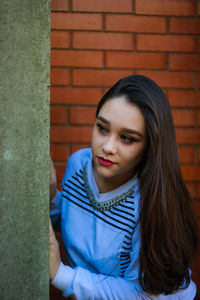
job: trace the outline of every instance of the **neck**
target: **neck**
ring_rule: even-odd
[[[111,178],[106,178],[99,175],[93,165],[93,173],[95,180],[97,186],[99,190],[99,193],[104,193],[109,192],[121,186],[127,182],[132,178],[133,178],[134,174],[133,173],[129,174],[125,174],[128,175],[123,177],[121,176],[114,176]]]

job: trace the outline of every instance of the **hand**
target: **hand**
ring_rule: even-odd
[[[49,219],[49,247],[50,251],[49,256],[49,272],[50,280],[52,280],[55,276],[57,272],[60,265],[61,260],[60,255],[59,245],[56,239],[55,234],[53,230],[50,218]]]
[[[57,182],[56,171],[52,160],[50,156],[50,200],[53,200],[57,193]]]

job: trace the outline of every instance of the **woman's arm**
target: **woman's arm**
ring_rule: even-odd
[[[113,299],[122,300],[146,300],[150,298],[141,291],[137,289],[133,282],[130,281],[121,277],[110,276],[101,274],[96,274],[89,271],[80,267],[72,268],[61,263],[56,274],[51,283],[56,287],[62,291],[64,297],[72,296],[76,299],[81,300],[109,300]]]
[[[57,182],[56,171],[52,160],[50,156],[50,201],[54,199],[56,197],[57,191]]]
[[[151,299],[148,297],[137,288],[137,282],[132,281],[121,277],[110,276],[101,274],[96,274],[91,272],[86,269],[80,267],[72,268],[69,266],[64,265],[61,261],[58,242],[57,241],[50,222],[49,234],[50,236],[50,278],[52,284],[63,292],[63,296],[67,297],[72,295],[75,299],[82,300],[103,300],[101,299],[108,300],[114,299],[121,300],[134,300]]]
[[[127,271],[126,278],[93,273],[86,269],[79,267],[72,268],[63,264],[61,261],[58,243],[55,237],[51,224],[50,225],[50,278],[52,284],[63,292],[64,297],[72,296],[74,299],[81,300],[118,300],[147,300],[151,299],[156,300],[189,300],[193,299],[196,292],[195,284],[191,281],[189,287],[185,289],[181,289],[173,295],[166,295],[151,296],[146,294],[139,288],[138,283],[137,275],[134,271],[136,262],[132,261]]]
[[[51,158],[50,156],[50,213],[51,219],[53,226],[56,230],[60,231],[60,217],[61,209],[60,211],[61,203],[61,192],[57,190],[57,182],[56,171]]]
[[[49,272],[50,280],[52,280],[55,276],[57,272],[61,262],[59,247],[59,245],[56,239],[55,234],[52,227],[51,221],[49,218]]]

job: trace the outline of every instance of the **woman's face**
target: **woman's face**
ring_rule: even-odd
[[[93,129],[92,140],[93,165],[94,169],[94,176],[97,184],[101,192],[105,192],[109,190],[117,187],[123,184],[133,177],[137,171],[137,167],[144,154],[146,143],[146,129],[144,117],[139,108],[127,101],[125,95],[108,100],[102,107],[97,118]]]

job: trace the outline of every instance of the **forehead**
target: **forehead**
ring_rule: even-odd
[[[141,131],[141,133],[144,133],[145,129],[145,120],[143,115],[141,111],[138,107],[138,106],[129,102],[125,96],[121,96],[113,98],[107,100],[107,101],[102,107],[99,113],[99,116],[101,116],[111,123],[111,125],[114,125],[123,128],[133,129]]]

